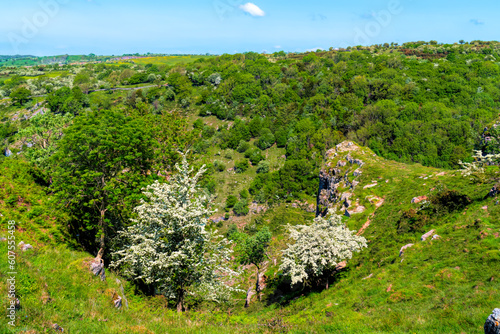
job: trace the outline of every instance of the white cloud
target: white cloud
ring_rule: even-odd
[[[321,47],[318,47],[314,48],[306,49],[306,52],[316,52],[319,48],[319,50],[323,50],[325,49]]]
[[[240,9],[249,14],[253,16],[265,16],[265,12],[256,5],[252,3],[247,3],[243,5],[240,5],[239,7]]]
[[[282,45],[275,45],[274,48],[279,49],[283,48],[280,46]]]

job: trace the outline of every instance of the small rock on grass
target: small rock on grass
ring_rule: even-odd
[[[485,334],[500,334],[500,310],[499,308],[495,308],[492,313],[487,319],[484,326],[484,330]]]

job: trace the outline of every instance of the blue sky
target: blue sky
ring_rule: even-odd
[[[500,12],[500,0],[469,1],[457,0],[311,0],[305,1],[285,0],[180,0],[176,1],[164,0],[1,0],[0,23],[0,54],[29,54],[38,55],[83,54],[116,55],[126,53],[230,53],[250,51],[304,51],[317,48],[344,47],[350,45],[430,40],[451,43],[461,40],[499,40],[500,22],[497,17]]]

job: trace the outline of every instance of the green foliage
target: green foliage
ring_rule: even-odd
[[[31,94],[30,90],[29,90],[24,87],[19,87],[11,92],[10,97],[16,105],[22,106],[23,105],[28,101],[29,101]]]
[[[225,165],[222,161],[216,160],[215,160],[213,164],[215,171],[220,172],[226,171],[225,170]]]
[[[252,236],[247,236],[238,244],[237,249],[239,253],[238,259],[240,263],[245,265],[250,264],[254,264],[258,269],[267,257],[268,259],[266,252],[271,240],[272,235],[268,228],[264,227],[258,232]]]
[[[264,156],[262,155],[262,151],[259,149],[254,147],[246,150],[244,156],[249,159],[252,164],[253,165],[257,165],[260,161],[264,160]]]
[[[255,171],[259,174],[264,173],[269,173],[270,169],[270,163],[267,161],[260,161],[257,166],[257,170]]]
[[[235,165],[234,169],[236,173],[244,173],[249,167],[249,165],[248,160],[244,159],[243,160],[237,161],[235,164]]]
[[[229,209],[233,208],[238,201],[237,197],[233,195],[229,195],[226,199],[225,205],[226,211],[229,211]]]
[[[228,239],[229,240],[233,240],[234,235],[238,233],[238,229],[236,224],[231,224],[229,227],[227,233],[226,231],[226,236]]]
[[[96,247],[93,237],[100,236],[100,248],[106,247],[106,239],[111,238],[118,227],[123,225],[127,216],[140,197],[139,190],[148,180],[147,173],[151,168],[154,154],[152,137],[142,120],[127,117],[120,113],[111,111],[106,111],[101,113],[91,112],[74,119],[74,123],[66,130],[53,161],[56,166],[56,171],[53,176],[53,185],[58,203],[72,218],[68,224],[69,232],[73,235],[77,235],[77,239],[92,250]]]
[[[244,216],[248,214],[249,212],[248,203],[246,199],[241,199],[241,200],[237,202],[234,206],[233,210],[236,215],[239,216]]]
[[[265,128],[261,130],[260,136],[256,144],[256,146],[260,148],[261,150],[265,150],[270,147],[275,143],[275,138],[271,131],[267,128]]]

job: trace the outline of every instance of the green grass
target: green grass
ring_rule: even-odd
[[[500,285],[499,269],[500,251],[500,205],[496,205],[496,198],[484,198],[495,181],[497,167],[492,167],[485,184],[476,184],[461,176],[460,172],[443,170],[393,162],[377,157],[369,149],[363,148],[350,154],[364,161],[360,183],[353,191],[353,198],[367,209],[345,220],[350,229],[360,229],[371,215],[371,222],[363,234],[368,239],[368,248],[355,255],[344,270],[331,277],[329,290],[315,289],[291,290],[281,283],[279,268],[281,250],[288,241],[282,224],[298,224],[308,222],[315,216],[287,203],[274,206],[264,213],[241,218],[245,225],[257,217],[262,217],[262,226],[269,225],[274,234],[265,268],[266,285],[261,303],[255,297],[249,309],[243,309],[244,294],[235,296],[235,303],[228,305],[205,304],[180,316],[171,309],[163,297],[147,297],[135,292],[133,286],[112,272],[105,283],[92,276],[84,263],[92,258],[86,253],[68,248],[57,238],[47,197],[29,174],[16,172],[27,168],[21,161],[1,165],[0,182],[1,192],[0,210],[4,216],[1,229],[5,229],[6,217],[20,221],[24,231],[19,231],[17,238],[35,244],[35,249],[18,255],[18,290],[23,307],[18,313],[17,333],[23,330],[48,331],[52,323],[57,323],[70,333],[260,333],[282,332],[297,333],[481,333],[485,319],[498,304]],[[432,215],[419,233],[397,233],[397,223],[404,210],[420,208],[422,204],[411,204],[412,197],[432,194],[444,188],[467,194],[472,201],[464,210]],[[255,167],[251,167],[246,173],[221,172],[215,175],[219,188],[217,203],[228,194],[236,194],[255,177]],[[129,309],[117,310],[112,305],[112,293],[119,292],[122,283],[129,302]],[[243,155],[231,150],[231,160],[217,155],[211,147],[205,156],[208,161],[223,159],[228,169]],[[244,290],[255,282],[255,268],[249,265],[238,282]],[[0,292],[5,297],[6,263],[0,260]],[[24,197],[31,208],[22,210],[22,205],[9,202],[11,195]],[[421,235],[433,228],[441,239],[420,241]],[[278,159],[283,151],[272,147],[269,151],[269,159]],[[369,199],[375,196],[383,198],[385,202],[378,209]],[[37,201],[42,210],[41,221],[36,214],[29,218]],[[399,248],[409,243],[415,244],[399,258]],[[378,186],[362,189],[374,180],[378,181]],[[0,253],[5,254],[7,245],[4,241],[0,246]],[[48,295],[53,300],[44,304],[41,298]],[[340,153],[333,163],[345,155]],[[53,236],[43,240],[45,233]],[[224,224],[241,221],[230,220]]]

